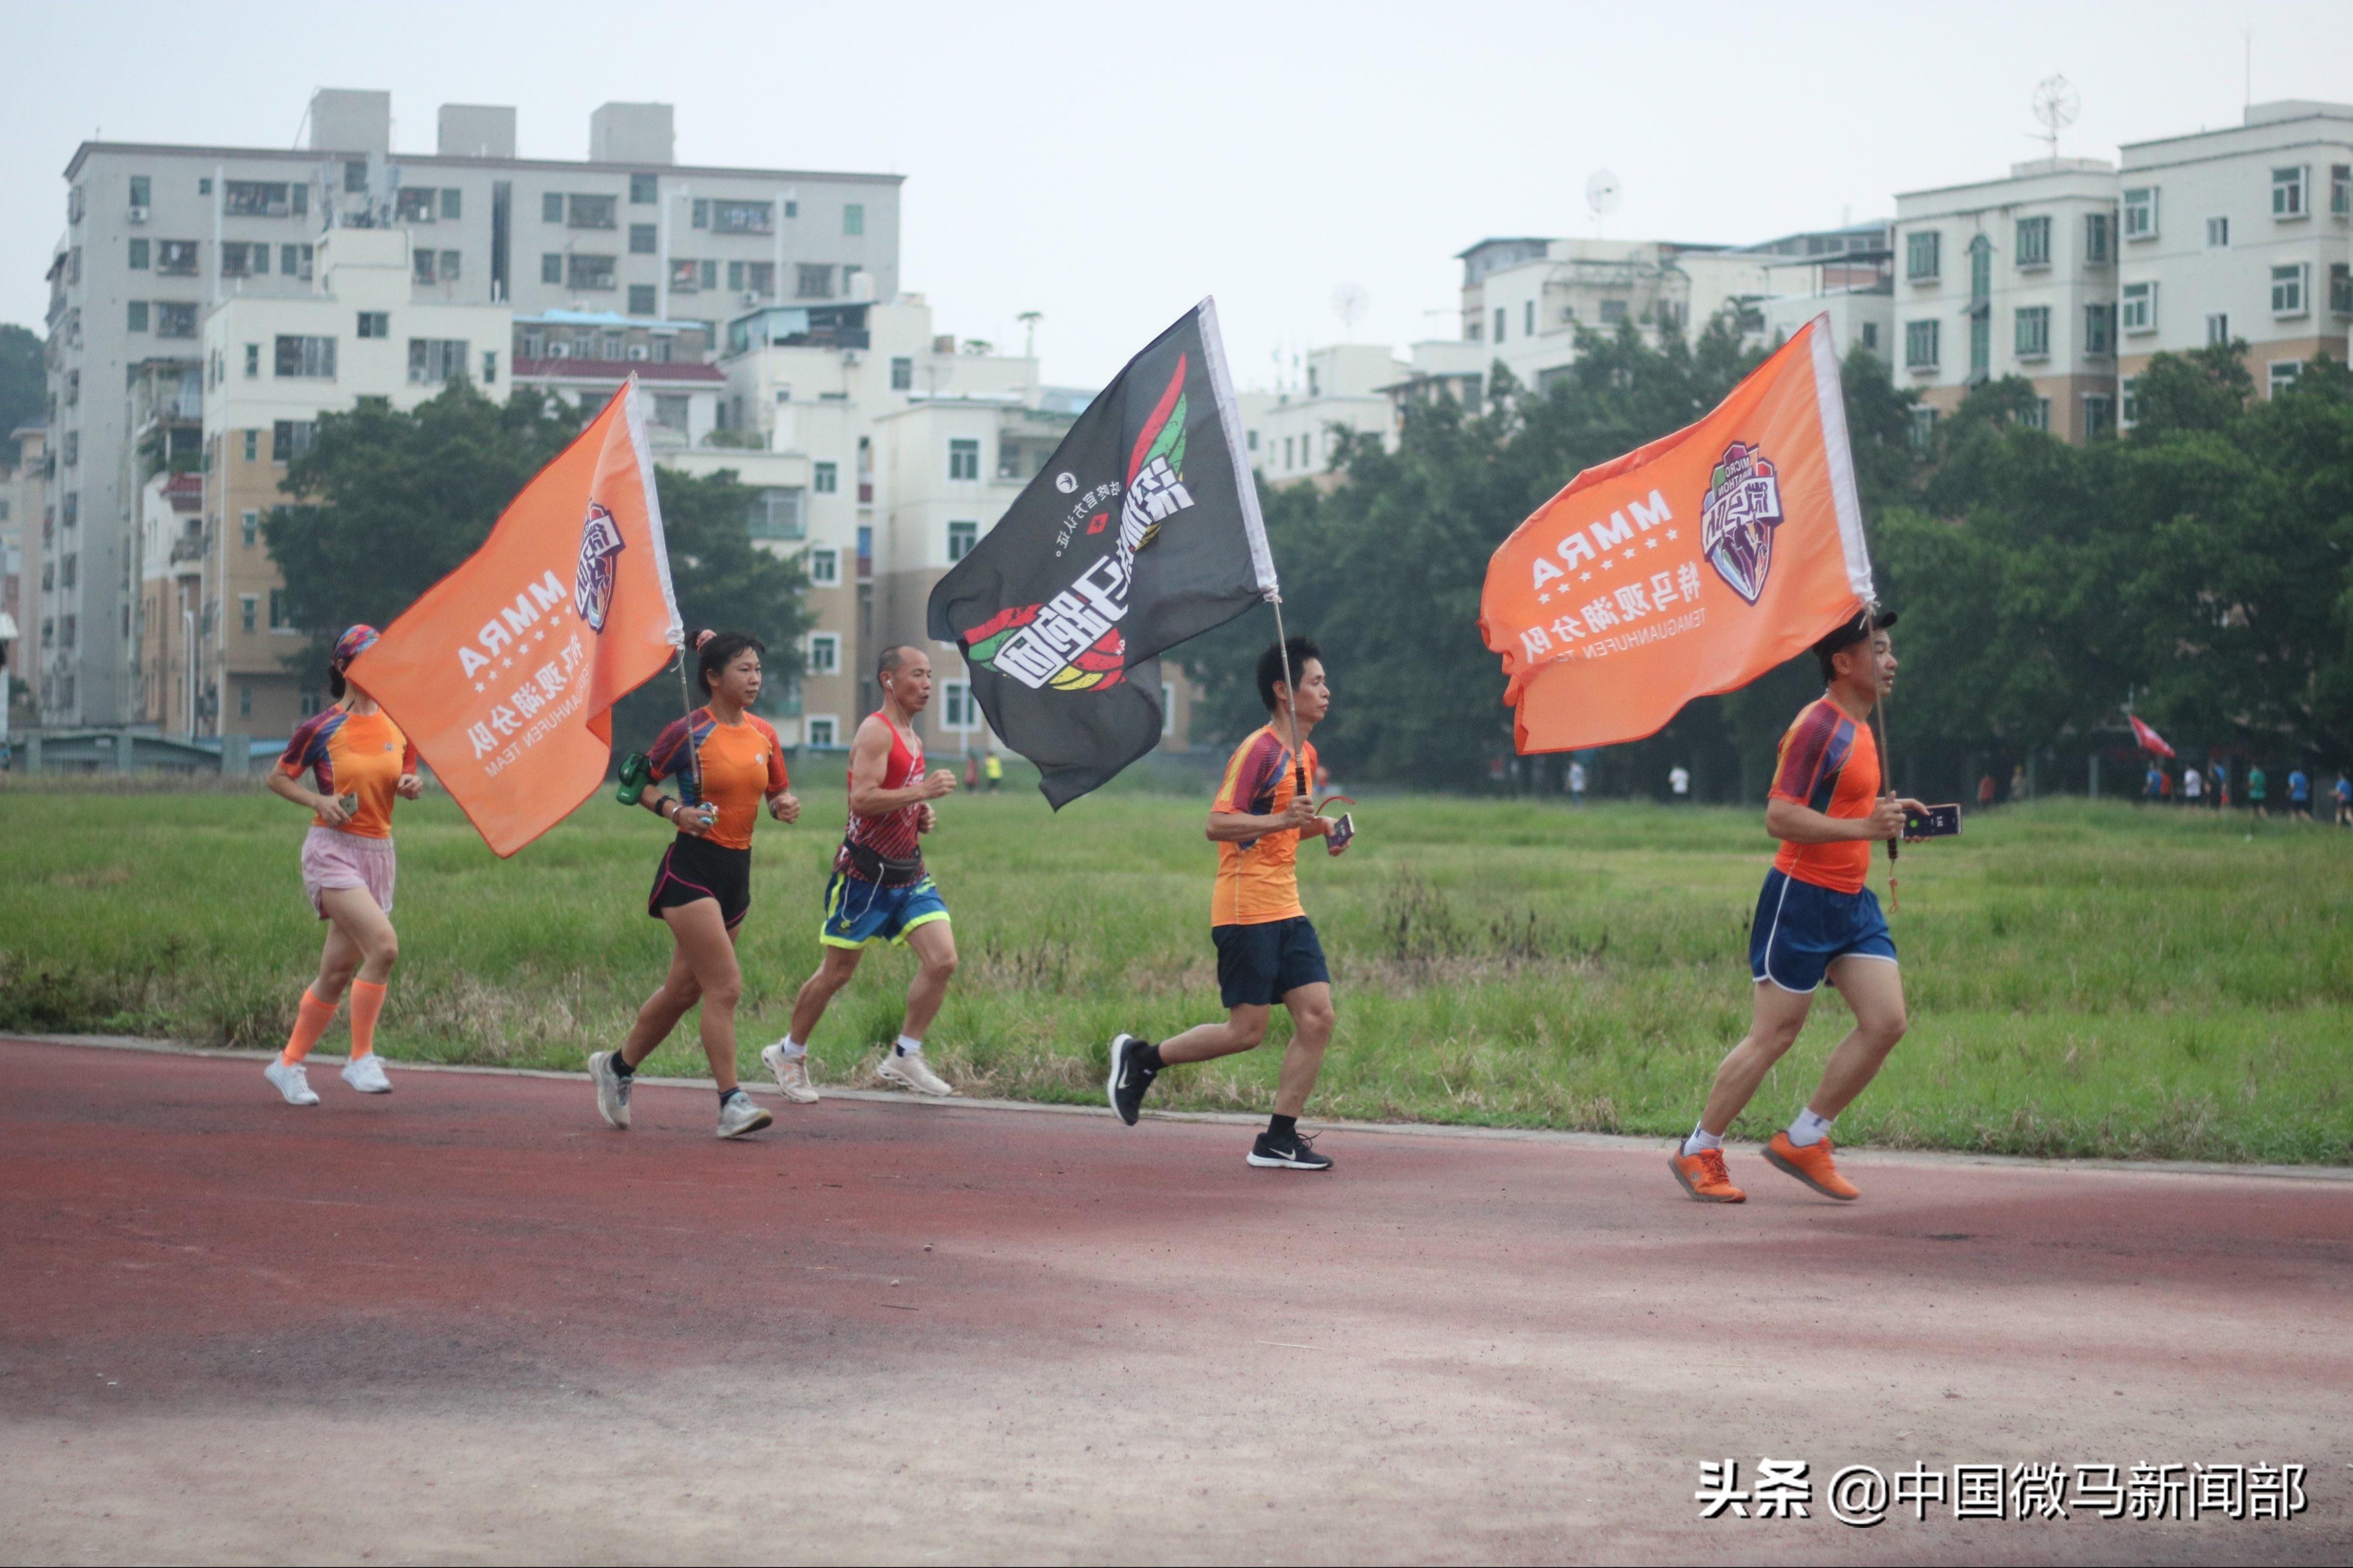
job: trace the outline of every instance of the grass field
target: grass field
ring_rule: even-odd
[[[1882,1079],[1841,1121],[1844,1142],[2042,1154],[2352,1163],[2353,833],[2081,802],[2053,802],[1970,819],[1964,838],[1908,852],[1894,917],[1915,1024]],[[1333,961],[1342,1022],[1313,1110],[1323,1115],[1669,1134],[1687,1129],[1718,1058],[1746,1026],[1747,920],[1769,847],[1756,811],[1394,797],[1367,800],[1348,857],[1307,856],[1303,894]],[[0,1028],[126,1032],[253,1046],[280,1044],[320,940],[295,869],[302,817],[263,793],[96,793],[50,781],[0,789]],[[1098,1097],[1106,1037],[1124,1026],[1155,1037],[1219,1013],[1205,908],[1211,864],[1200,800],[1128,792],[1086,799],[1054,818],[1033,794],[951,799],[929,855],[955,917],[964,963],[929,1048],[967,1091],[1078,1102]],[[641,911],[662,830],[600,798],[510,863],[494,859],[443,796],[400,808],[399,967],[380,1037],[388,1058],[576,1068],[586,1050],[615,1042],[667,961],[667,932]],[[744,953],[744,1066],[782,1029],[793,991],[817,961],[817,904],[838,824],[838,790],[815,787],[804,826],[763,826]],[[877,1047],[894,1033],[909,957],[874,952],[814,1042],[820,1082],[869,1083]],[[1164,1108],[1262,1109],[1284,1033],[1255,1055],[1164,1078],[1154,1100]],[[1847,1016],[1826,990],[1810,1026],[1736,1131],[1762,1137],[1799,1105]],[[691,1021],[652,1062],[653,1071],[702,1073]]]

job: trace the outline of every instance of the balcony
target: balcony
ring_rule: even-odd
[[[170,563],[174,565],[185,563],[200,563],[206,552],[206,542],[200,533],[191,533],[174,541],[169,554]]]

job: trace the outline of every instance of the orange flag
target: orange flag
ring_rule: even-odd
[[[638,390],[633,377],[580,436],[533,479],[505,510],[481,548],[397,618],[351,668],[350,677],[391,713],[496,854],[509,857],[572,812],[603,783],[610,763],[610,706],[670,664],[682,642]]]
[[[1689,700],[1737,689],[1802,650],[1874,597],[1848,444],[1838,368],[1825,315],[1808,324],[1697,424],[1578,475],[1508,537],[1493,554],[1482,598],[1481,630],[1489,648],[1501,654],[1520,752],[1552,752],[1636,741],[1660,731]]]

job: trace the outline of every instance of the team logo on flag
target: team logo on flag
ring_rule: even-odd
[[[1770,570],[1774,532],[1784,521],[1776,467],[1763,457],[1757,447],[1736,441],[1728,446],[1712,473],[1703,506],[1702,551],[1725,581],[1751,605],[1759,599]]]
[[[1060,546],[1103,532],[1110,514],[1091,509],[1124,489],[1116,546],[1092,562],[1067,588],[1042,604],[1008,608],[964,634],[967,658],[984,668],[1008,675],[1031,689],[1108,689],[1124,680],[1127,649],[1118,624],[1127,615],[1135,554],[1154,542],[1166,521],[1196,503],[1182,481],[1187,443],[1185,381],[1187,359],[1180,353],[1175,372],[1134,445],[1124,486],[1107,483],[1089,490],[1072,506],[1059,534]],[[1076,487],[1071,475],[1059,475],[1056,485],[1066,493]]]
[[[617,577],[617,558],[626,546],[610,511],[603,505],[591,500],[581,535],[574,591],[575,612],[596,632],[603,632],[611,605]]]

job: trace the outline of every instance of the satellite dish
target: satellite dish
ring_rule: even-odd
[[[1617,175],[1606,169],[1597,171],[1589,177],[1585,189],[1587,204],[1595,216],[1599,218],[1615,212],[1622,203],[1622,186]]]
[[[2060,132],[2078,119],[2081,110],[2081,96],[2064,76],[2054,74],[2037,84],[2032,96],[2031,106],[2033,116],[2044,128],[2042,135],[2052,156],[2055,158]]]
[[[1350,280],[1336,287],[1331,298],[1331,306],[1334,312],[1342,321],[1345,328],[1351,331],[1369,311],[1369,295],[1361,284]]]

